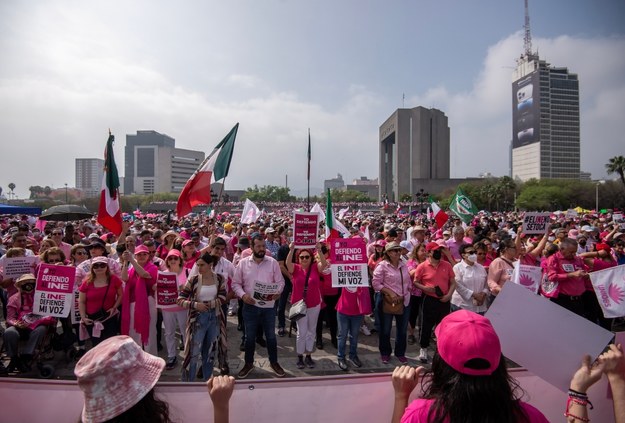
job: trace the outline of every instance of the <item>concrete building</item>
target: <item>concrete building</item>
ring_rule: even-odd
[[[442,111],[435,109],[428,109],[420,106],[410,109],[398,109],[380,126],[379,135],[380,148],[379,163],[379,200],[397,201],[403,194],[415,195],[421,188],[434,192],[432,188],[450,185],[450,130],[447,117]]]
[[[345,187],[345,183],[341,174],[339,173],[336,178],[328,179],[324,180],[324,194],[329,188],[330,190],[337,189],[344,189]]]
[[[105,161],[103,159],[91,158],[75,158],[75,187],[82,191],[83,197],[87,198],[99,196],[101,191],[103,175],[103,170]]]
[[[345,190],[356,191],[360,192],[372,199],[376,199],[379,198],[379,187],[378,178],[374,179],[369,179],[365,176],[353,180],[351,184],[347,184],[344,188]]]
[[[570,73],[566,67],[553,67],[545,61],[539,59],[538,55],[526,51],[517,62],[517,66],[512,76],[512,111],[513,121],[511,155],[511,175],[513,179],[524,181],[532,178],[539,179],[580,179],[580,126],[579,103],[579,84],[577,74]]]
[[[124,188],[124,194],[144,194],[180,192],[189,178],[202,162],[205,156],[204,152],[176,148],[174,139],[164,134],[151,130],[147,131],[137,131],[136,135],[128,134],[126,138],[125,155],[126,153]]]

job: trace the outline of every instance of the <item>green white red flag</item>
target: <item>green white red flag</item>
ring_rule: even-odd
[[[438,205],[436,202],[432,201],[431,203],[432,213],[433,217],[436,222],[438,228],[442,228],[447,221],[448,221],[449,217]]]
[[[210,185],[213,178],[215,182],[225,178],[228,174],[239,124],[238,122],[219,144],[218,144],[187,182],[180,194],[177,204],[176,211],[179,219],[191,212],[193,207],[204,204],[209,205],[211,201]]]
[[[341,238],[341,234],[348,238],[349,235],[349,231],[340,221],[336,219],[333,212],[332,205],[330,189],[327,190],[326,227],[326,239]]]
[[[98,223],[117,236],[121,235],[122,229],[122,221],[119,191],[119,178],[113,150],[114,137],[109,131],[109,136],[105,150],[105,162],[100,201],[97,219]]]

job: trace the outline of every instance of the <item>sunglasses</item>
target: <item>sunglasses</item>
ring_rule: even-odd
[[[49,264],[63,263],[63,259],[62,261],[59,257],[59,259],[48,259],[46,263]]]
[[[99,269],[108,267],[107,264],[103,263],[96,263],[92,265],[93,270],[94,269]]]
[[[77,251],[73,254],[78,255],[86,255],[88,254],[84,251]]]
[[[171,257],[169,257],[168,256],[167,261],[177,260],[180,260],[180,258],[175,256]]]
[[[59,232],[53,232],[52,235],[55,236],[62,236],[63,234]]]
[[[299,259],[302,259],[307,260],[311,258],[311,256],[309,255],[301,255],[300,254]]]
[[[466,254],[476,254],[476,251],[465,251]]]

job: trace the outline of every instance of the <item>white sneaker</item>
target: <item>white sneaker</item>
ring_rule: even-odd
[[[428,356],[427,349],[422,348],[420,349],[419,360],[423,363],[427,363],[428,361]]]
[[[364,334],[366,336],[370,336],[371,334],[371,332],[368,327],[364,324],[360,327],[360,332]]]

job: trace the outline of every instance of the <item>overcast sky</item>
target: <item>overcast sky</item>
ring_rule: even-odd
[[[400,106],[405,92],[405,107],[435,107],[447,113],[451,130],[451,177],[470,177],[486,171],[498,175],[508,174],[508,149],[511,136],[511,72],[523,48],[524,0],[407,0],[403,1],[335,0],[300,1],[284,0],[183,1],[40,1],[4,0],[0,2],[0,135],[0,186],[5,190],[14,181],[19,198],[27,197],[29,185],[74,186],[76,157],[102,157],[109,127],[116,137],[115,151],[118,168],[123,175],[125,135],[149,128],[176,138],[176,147],[209,152],[237,122],[241,122],[226,189],[243,189],[252,185],[284,185],[286,176],[293,191],[305,190],[307,130],[311,129],[313,155],[311,187],[323,187],[323,180],[342,173],[346,181],[363,176],[374,178],[378,175],[378,127]],[[544,60],[579,74],[581,105],[582,170],[591,172],[595,179],[606,178],[604,165],[610,157],[625,154],[623,106],[625,99],[625,3],[621,0],[530,0],[533,46]]]

